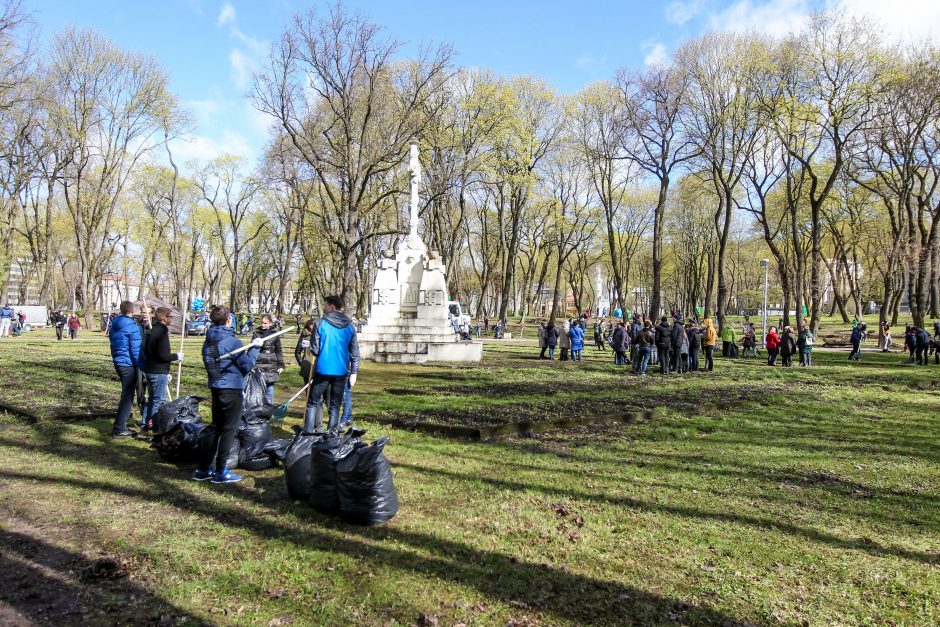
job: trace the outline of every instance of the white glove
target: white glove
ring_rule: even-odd
[[[250,346],[257,348],[263,347],[264,343],[264,342],[263,338],[258,338],[254,339],[250,344]]]
[[[176,356],[176,361],[180,361],[179,362],[183,361],[184,357],[184,354],[182,353],[177,353]]]
[[[357,379],[357,374],[350,374],[348,380],[350,388],[354,387],[356,383]]]
[[[284,369],[283,368],[279,368],[275,371],[279,374],[281,374],[282,373]]]
[[[310,341],[307,339],[305,339],[301,341],[301,348],[306,349],[310,347]]]

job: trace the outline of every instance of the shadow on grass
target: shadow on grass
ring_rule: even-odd
[[[4,480],[26,480],[110,493],[132,499],[159,502],[209,518],[226,527],[247,530],[262,539],[274,538],[312,549],[369,561],[377,567],[389,567],[476,589],[479,593],[512,606],[580,624],[650,624],[677,620],[689,624],[739,624],[736,620],[706,606],[691,606],[684,602],[611,581],[607,581],[569,571],[544,563],[527,562],[505,553],[486,550],[432,535],[399,528],[394,524],[373,528],[353,527],[293,505],[283,489],[259,491],[238,483],[222,489],[247,502],[267,508],[274,514],[309,514],[310,523],[301,528],[231,505],[194,498],[194,494],[178,484],[186,478],[168,467],[153,463],[156,459],[150,450],[127,446],[109,446],[104,440],[97,446],[78,449],[60,439],[60,434],[46,432],[47,441],[30,443],[0,439],[0,445],[41,452],[125,473],[129,468],[147,471],[148,484],[141,486],[120,485],[77,477],[51,477],[32,472],[0,471]],[[344,533],[342,540],[330,530]]]
[[[13,529],[6,528],[0,536],[0,572],[6,573],[0,580],[0,625],[28,624],[32,621],[52,625],[87,624],[148,624],[203,625],[207,623],[191,617],[184,611],[169,604],[128,579],[119,562],[113,558],[92,559],[38,539],[33,530],[15,530],[22,525],[15,521]]]

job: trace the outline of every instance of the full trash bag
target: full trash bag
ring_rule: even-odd
[[[215,425],[208,425],[203,429],[199,435],[199,440],[198,447],[200,458],[204,457],[202,452],[206,452],[208,448],[213,446],[215,434]],[[239,465],[240,442],[238,437],[235,437],[228,457],[226,461],[226,468],[231,469],[236,469]]]
[[[323,440],[313,446],[311,460],[311,481],[310,504],[319,512],[329,514],[339,514],[339,499],[337,491],[337,463],[351,453],[356,445],[361,443],[359,436],[365,431],[350,431],[341,435],[329,432],[324,436]]]
[[[272,439],[272,433],[270,424],[267,420],[259,419],[253,419],[243,423],[237,434],[240,445],[239,460],[244,461],[262,455],[268,442]]]
[[[305,500],[309,499],[312,486],[311,475],[311,453],[312,447],[323,439],[323,434],[316,434],[304,432],[295,426],[295,435],[285,452],[283,463],[285,468],[285,478],[289,496],[294,500]]]
[[[156,433],[165,433],[175,424],[179,422],[196,423],[201,422],[201,417],[199,411],[199,403],[206,399],[203,397],[188,395],[172,401],[163,403],[158,411],[154,426]]]
[[[384,436],[370,446],[360,443],[343,459],[338,462],[336,470],[337,474],[340,515],[344,521],[361,525],[377,525],[389,520],[398,512],[399,504],[390,465],[382,450],[390,438]]]
[[[193,461],[198,458],[199,450],[199,439],[205,426],[198,422],[177,422],[165,432],[156,434],[151,441],[151,446],[155,449],[162,459],[169,461]]]
[[[270,405],[268,401],[266,391],[267,385],[265,381],[263,373],[255,369],[245,377],[245,386],[243,390],[244,407],[246,410],[257,406]]]
[[[261,453],[260,455],[239,461],[238,468],[251,471],[257,471],[266,469],[272,467],[274,463],[270,455],[266,453]]]
[[[280,438],[269,440],[265,445],[264,452],[270,455],[273,460],[284,461],[288,448],[293,440]]]

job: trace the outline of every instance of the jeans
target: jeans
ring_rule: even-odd
[[[670,352],[669,347],[662,346],[664,347],[657,347],[659,354],[659,361],[661,369],[661,374],[667,374],[670,372],[671,356]]]
[[[71,340],[75,340],[77,339],[78,331],[77,329],[70,329],[69,331],[69,335]]]
[[[273,405],[274,401],[274,383],[266,384],[266,396],[269,403]]]
[[[550,346],[549,345],[548,350],[549,359],[553,361],[554,357],[556,347],[554,346]]]
[[[121,381],[121,394],[116,416],[113,427],[113,433],[120,433],[127,430],[127,422],[131,413],[137,382],[137,368],[133,366],[123,366],[115,365],[115,369]]]
[[[811,366],[811,352],[803,352],[801,355],[801,365],[807,367]]]
[[[60,326],[56,326],[55,328],[57,341],[61,341],[63,338],[63,333],[64,329]]]
[[[343,396],[343,412],[340,424],[352,423],[352,413],[353,407],[352,403],[351,388],[347,379],[345,390]]]
[[[148,426],[149,421],[155,420],[158,410],[165,400],[167,395],[169,379],[169,374],[158,374],[146,373],[147,385],[147,400],[142,413],[141,428],[144,429]]]
[[[713,371],[714,363],[713,359],[713,355],[715,347],[713,346],[704,346],[705,354],[705,370],[709,372]]]
[[[572,360],[575,361],[581,361],[582,359],[582,350],[580,349],[572,349]]]
[[[850,360],[854,359],[856,361],[860,359],[860,344],[852,344],[852,350],[850,354],[848,359]]]
[[[652,352],[651,348],[648,346],[641,346],[638,351],[639,369],[639,374],[645,375],[648,367]]]
[[[243,391],[239,389],[213,389],[211,390],[212,404],[212,424],[214,428],[213,443],[203,451],[199,466],[199,470],[211,470],[214,462],[216,472],[221,472],[225,470],[227,461],[241,421],[243,406]]]
[[[688,357],[688,370],[694,372],[699,371],[698,349],[690,349]]]
[[[768,365],[774,366],[776,364],[776,360],[778,355],[779,349],[775,347],[774,349],[769,348],[767,349],[768,355]]]
[[[615,353],[614,365],[625,365],[627,362],[626,351],[621,350],[617,350]]]
[[[348,379],[348,375],[326,375],[315,373],[313,379],[305,415],[304,430],[309,433],[322,426],[322,418],[318,414],[316,410],[325,394],[329,391],[329,406],[328,411],[329,417],[328,430],[338,426],[341,408],[343,404],[344,393]]]

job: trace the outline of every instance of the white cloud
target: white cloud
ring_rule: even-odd
[[[234,24],[236,19],[236,12],[234,7],[230,2],[225,2],[222,6],[217,19],[217,27],[220,27],[226,24],[230,23]]]
[[[679,26],[683,26],[687,22],[701,13],[703,6],[703,0],[684,0],[686,1],[675,0],[667,5],[665,10],[666,14],[666,20]]]
[[[253,71],[257,68],[256,62],[251,58],[246,55],[238,48],[233,48],[229,56],[233,79],[236,85],[240,89],[245,89]]]
[[[643,61],[644,66],[659,65],[665,65],[668,60],[668,54],[664,44],[660,42],[649,41],[642,44],[641,48],[646,54]]]
[[[606,65],[608,58],[607,56],[598,57],[585,53],[580,55],[573,65],[574,68],[584,70]]]
[[[940,3],[936,0],[906,0],[902,2],[885,2],[881,0],[827,0],[827,6],[834,9],[838,14],[858,16],[866,16],[876,21],[886,36],[903,40],[916,42],[930,39],[937,41],[940,37]]]
[[[269,114],[259,111],[249,103],[245,101],[244,105],[246,110],[245,115],[249,122],[250,128],[259,136],[267,139],[270,130],[276,120]]]
[[[722,11],[710,14],[709,21],[710,27],[716,30],[727,30],[740,32],[757,31],[777,36],[782,36],[801,29],[807,22],[809,11],[807,0],[768,0],[764,3],[757,0],[737,0]]]
[[[170,147],[174,155],[174,160],[178,163],[185,163],[192,160],[204,162],[225,154],[231,154],[245,158],[249,162],[255,158],[256,152],[245,138],[240,134],[230,131],[223,131],[221,139],[217,140],[211,137],[203,135],[197,135],[186,138],[179,138],[170,141]]]

